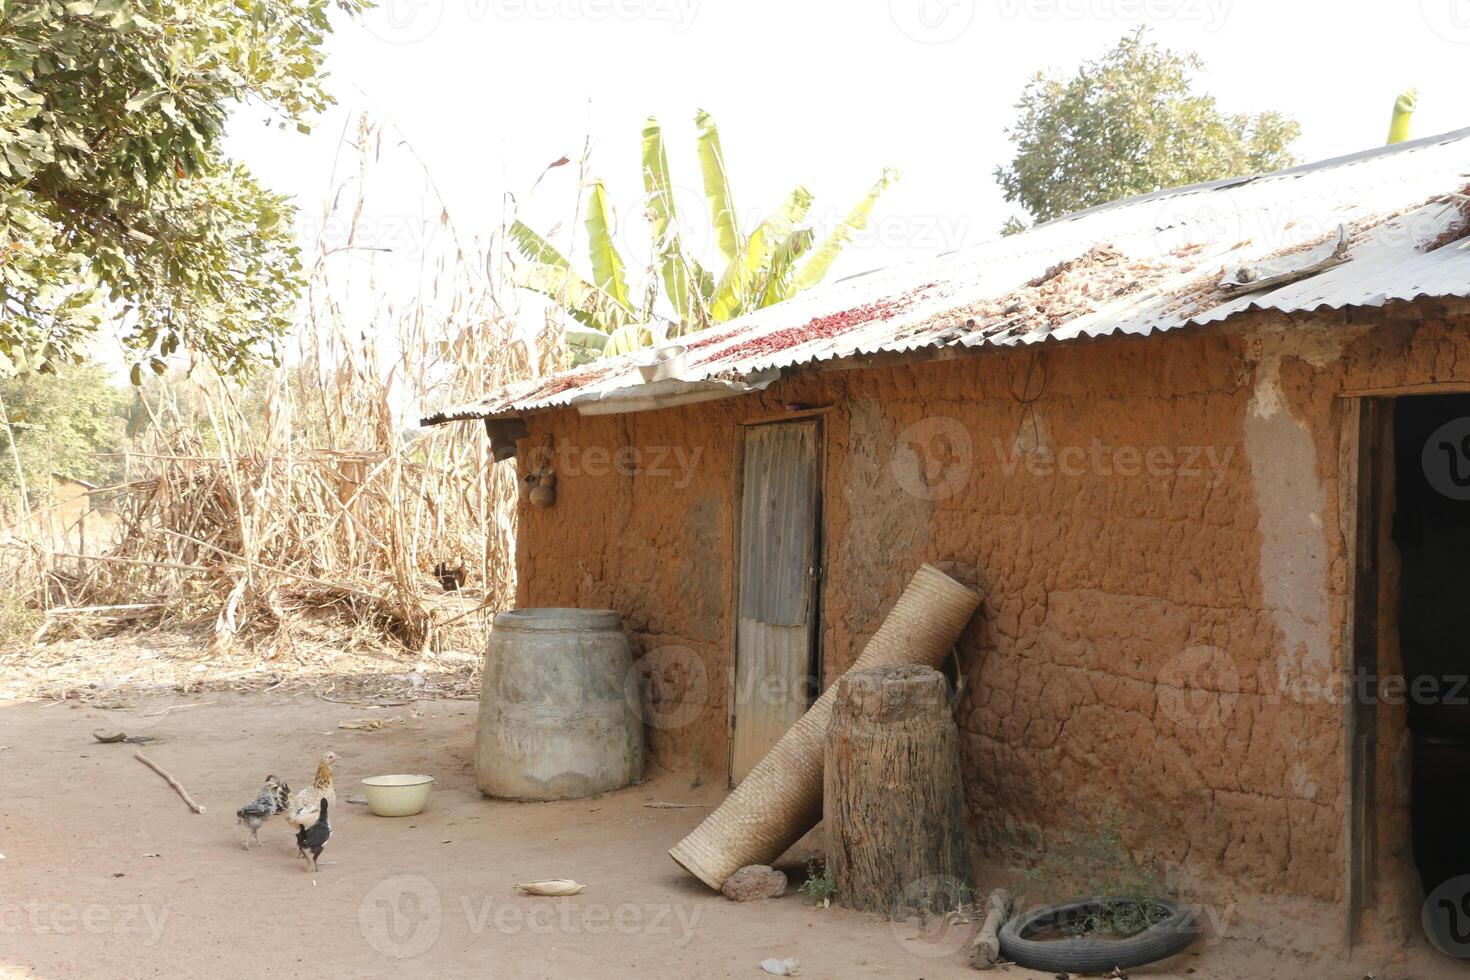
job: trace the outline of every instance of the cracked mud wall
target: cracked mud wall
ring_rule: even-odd
[[[1224,903],[1240,896],[1291,896],[1335,904],[1343,895],[1343,727],[1338,692],[1347,569],[1337,506],[1340,391],[1365,387],[1470,377],[1467,321],[1424,318],[1416,306],[1406,320],[1378,310],[1359,324],[1340,316],[1298,318],[1290,344],[1271,339],[1280,322],[1260,313],[1224,329],[1054,348],[999,352],[938,363],[796,374],[758,395],[630,416],[585,418],[566,411],[533,418],[522,456],[550,431],[561,447],[630,447],[642,464],[682,446],[688,469],[561,473],[555,508],[523,511],[519,560],[522,605],[602,605],[617,609],[673,709],[650,734],[653,759],[666,768],[701,768],[704,778],[724,780],[730,661],[735,475],[740,422],[780,413],[787,402],[824,406],[824,579],[821,618],[825,684],[852,663],[920,562],[950,562],[972,574],[987,600],[959,646],[965,687],[959,706],[970,832],[979,851],[1008,860],[1090,823],[1110,801],[1118,805],[1125,841],[1156,854],[1174,882],[1201,899]]]

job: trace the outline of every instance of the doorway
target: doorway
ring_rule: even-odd
[[[1390,533],[1398,556],[1397,582],[1389,584],[1396,596],[1396,633],[1403,667],[1406,713],[1411,742],[1410,817],[1414,862],[1426,895],[1451,878],[1470,874],[1470,838],[1466,821],[1470,811],[1470,632],[1470,393],[1398,398],[1393,405],[1394,508]]]
[[[1452,392],[1346,398],[1342,441],[1357,469],[1347,472],[1344,525],[1352,536],[1353,611],[1350,624],[1347,724],[1348,862],[1347,944],[1351,948],[1370,908],[1389,915],[1389,922],[1423,920],[1432,945],[1460,957],[1470,955],[1470,937],[1463,916],[1470,911],[1470,835],[1465,834],[1465,819],[1470,810],[1470,645],[1464,641],[1470,633],[1470,393]]]
[[[821,419],[804,419],[745,426],[738,484],[739,491],[735,647],[733,657],[729,766],[731,786],[739,782],[812,704],[820,688],[819,611],[821,547]]]

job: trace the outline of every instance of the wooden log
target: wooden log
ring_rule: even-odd
[[[966,901],[972,878],[967,854],[957,729],[950,709],[948,681],[936,670],[920,665],[895,665],[846,674],[839,681],[825,747],[824,812],[828,868],[835,878],[837,902],[847,907],[895,918],[950,911]]]
[[[994,889],[990,895],[985,916],[980,930],[970,945],[970,958],[971,966],[978,970],[986,970],[994,968],[1000,958],[998,931],[1010,917],[1012,906],[1011,896],[1004,889]]]

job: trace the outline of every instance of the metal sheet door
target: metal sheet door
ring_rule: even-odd
[[[818,686],[819,662],[816,643],[820,512],[819,420],[756,425],[745,429],[741,489],[738,596],[730,769],[732,785],[740,781],[811,704]]]

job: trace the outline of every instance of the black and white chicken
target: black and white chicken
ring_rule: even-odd
[[[248,850],[252,840],[259,846],[258,830],[269,818],[284,811],[290,796],[289,786],[274,775],[269,774],[255,799],[237,811],[237,817],[240,823],[248,827],[251,835],[242,845]]]
[[[324,797],[320,802],[319,818],[310,826],[299,829],[296,836],[299,854],[303,858],[308,857],[308,850],[311,864],[310,871],[315,872],[317,868],[317,860],[331,835],[331,829],[328,819],[328,799]]]

